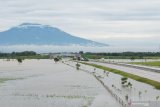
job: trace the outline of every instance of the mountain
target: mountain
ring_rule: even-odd
[[[73,36],[70,34],[60,30],[60,29],[52,27],[48,25],[35,24],[31,23],[24,23],[20,25],[12,28],[6,31],[2,32],[0,32],[0,45],[74,45],[79,45],[88,46],[86,45],[93,46],[106,46],[108,45],[104,44],[89,40],[74,36]]]

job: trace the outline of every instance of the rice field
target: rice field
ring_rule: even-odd
[[[89,65],[81,64],[81,69],[84,69],[95,74],[104,84],[105,85],[107,85],[112,91],[113,92],[118,96],[125,100],[127,95],[127,97],[129,102],[131,101],[132,102],[157,102],[157,106],[148,106],[151,107],[159,107],[160,103],[160,98],[159,100],[160,94],[160,90],[156,89],[152,86],[145,83],[139,82],[133,79],[129,78],[127,79],[126,83],[127,83],[126,85],[122,84],[122,78],[125,78],[122,75],[116,74],[109,71],[97,68],[94,67]],[[71,65],[75,65],[77,63],[75,62],[69,61],[71,62],[66,62]],[[130,106],[133,107],[140,107],[138,106]],[[129,82],[132,85],[128,85]],[[146,106],[141,106],[144,107]]]
[[[121,106],[105,89],[93,76],[82,71],[64,64],[60,62],[56,63],[52,60],[46,60],[42,59],[44,60],[24,60],[21,64],[19,63],[15,60],[5,61],[7,60],[0,60],[0,105],[4,107],[17,107],[121,107]]]

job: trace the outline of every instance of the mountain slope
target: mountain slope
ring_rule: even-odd
[[[38,45],[69,45],[73,44],[78,45],[84,45],[101,46],[106,46],[106,44],[104,44],[100,43],[85,39],[73,36],[67,33],[60,30],[61,29],[56,28],[46,25],[34,24],[28,23],[24,23],[16,27],[14,27],[6,31],[2,32],[0,32],[0,45],[24,45],[22,44],[31,45],[31,44]]]

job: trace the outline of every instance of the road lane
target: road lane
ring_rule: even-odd
[[[128,67],[117,65],[105,63],[97,62],[90,62],[96,64],[97,64],[108,67],[116,69],[121,70],[125,72],[131,73],[139,76],[147,78],[153,80],[160,82],[160,73],[152,72],[138,69],[134,68]]]

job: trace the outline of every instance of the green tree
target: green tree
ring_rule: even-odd
[[[21,58],[17,58],[18,63],[22,63],[23,59]]]
[[[59,58],[55,57],[57,58],[54,58],[55,63],[57,63],[59,60]]]
[[[135,59],[135,57],[133,56],[129,59],[132,61],[136,60]]]

